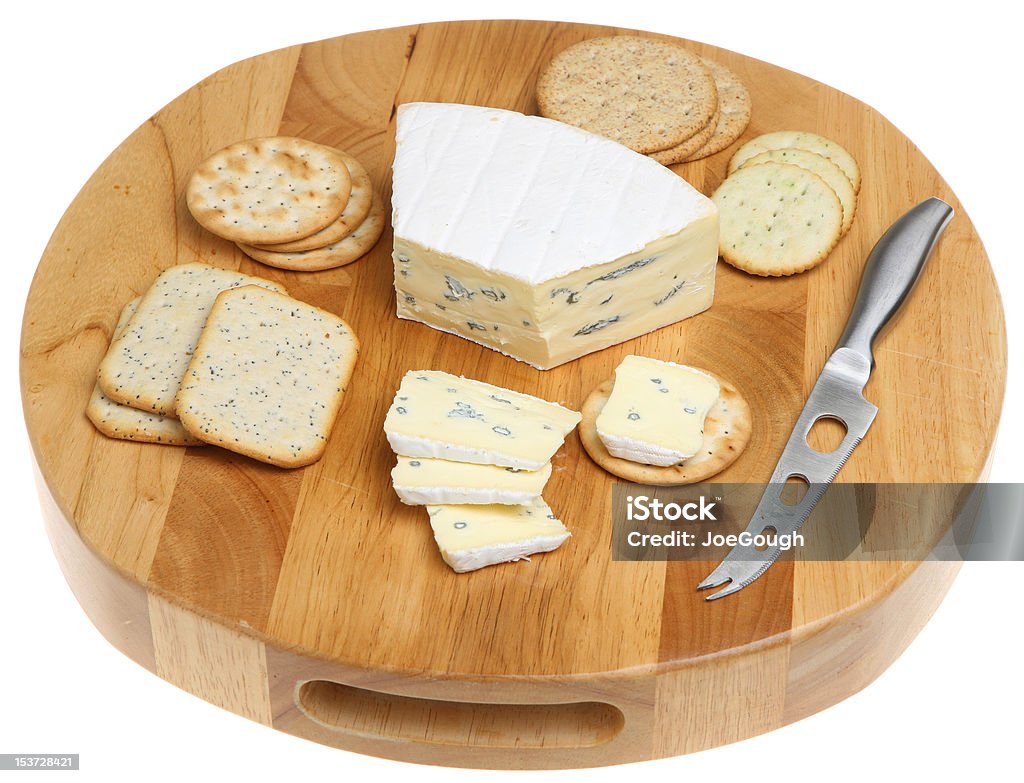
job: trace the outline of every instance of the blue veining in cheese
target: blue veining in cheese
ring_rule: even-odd
[[[384,427],[391,447],[397,454],[410,457],[426,457],[534,470],[542,470],[581,418],[579,413],[539,398],[438,371],[415,370],[406,373],[386,417]]]
[[[415,102],[399,106],[393,197],[395,289],[399,316],[454,333],[545,369],[691,316],[712,304],[718,245],[718,216],[714,204],[674,173],[649,158],[605,138],[553,120],[485,107]]]
[[[446,563],[457,572],[465,572],[500,563],[528,559],[530,555],[554,550],[570,537],[570,533],[542,499],[536,498],[528,503],[517,505],[428,505],[427,509],[436,542]]]
[[[536,471],[528,471],[523,469],[422,457],[418,458],[399,456],[391,475],[394,489],[403,503],[414,505],[439,504],[520,504],[530,502],[540,495],[552,472],[551,462]]]
[[[720,385],[714,377],[696,368],[646,357],[628,355],[616,369],[612,393],[597,418],[595,424],[599,437],[613,456],[643,464],[666,466],[677,464],[696,454],[703,443],[705,417],[720,395]]]

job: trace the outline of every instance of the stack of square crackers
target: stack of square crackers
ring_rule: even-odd
[[[186,190],[186,204],[198,223],[208,230],[235,243],[245,254],[266,265],[293,271],[318,271],[346,265],[365,255],[381,237],[385,222],[384,205],[375,198],[370,177],[357,159],[345,152],[300,138],[279,136],[253,139],[235,143],[211,155],[196,168]]]
[[[636,36],[616,36],[583,40],[556,55],[540,74],[537,86],[537,102],[541,115],[601,134],[667,165],[697,160],[724,150],[742,135],[751,117],[751,101],[747,89],[734,73],[721,64],[695,54],[677,42]]]
[[[143,295],[125,305],[97,374],[97,381],[86,412],[98,431],[113,438],[186,446],[213,444],[275,465],[298,468],[322,456],[358,353],[358,341],[347,323],[335,315],[289,297],[283,286],[260,278],[192,262],[166,269]]]

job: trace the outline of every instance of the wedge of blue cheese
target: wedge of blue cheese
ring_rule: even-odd
[[[553,471],[550,462],[537,471],[529,471],[517,468],[458,462],[428,458],[415,458],[399,456],[391,475],[394,488],[402,502],[411,505],[446,504],[516,504],[529,503],[540,496]]]
[[[412,103],[399,106],[393,188],[394,263],[397,315],[474,341],[544,370],[697,314],[712,304],[718,249],[718,213],[714,204],[668,168],[613,141],[557,121],[494,108],[440,103]]]
[[[674,465],[698,453],[703,442],[705,417],[719,396],[720,386],[716,379],[703,371],[684,365],[629,354],[617,368],[612,393],[596,421],[596,428],[601,441],[613,456],[639,463],[660,466]]]
[[[533,554],[552,551],[560,546],[571,534],[542,499],[538,498],[529,503],[518,505],[428,505],[427,509],[435,539],[443,559],[455,571],[461,573],[491,565],[525,559]]]
[[[384,427],[389,443],[397,455],[418,458],[424,457],[536,471],[542,470],[582,417],[579,413],[539,398],[439,371],[413,370],[404,376],[386,417]]]

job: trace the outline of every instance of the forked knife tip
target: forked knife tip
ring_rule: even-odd
[[[707,579],[700,583],[697,589],[700,590],[713,588],[728,583],[726,587],[712,594],[705,596],[705,601],[712,601],[737,592],[744,587],[743,583],[734,579],[726,578],[726,579],[712,583]]]

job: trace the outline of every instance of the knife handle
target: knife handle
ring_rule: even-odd
[[[932,197],[922,202],[901,216],[876,243],[867,261],[853,309],[837,348],[847,347],[865,357],[873,368],[872,345],[881,330],[898,311],[913,289],[933,249],[953,216],[953,209],[942,200]]]

